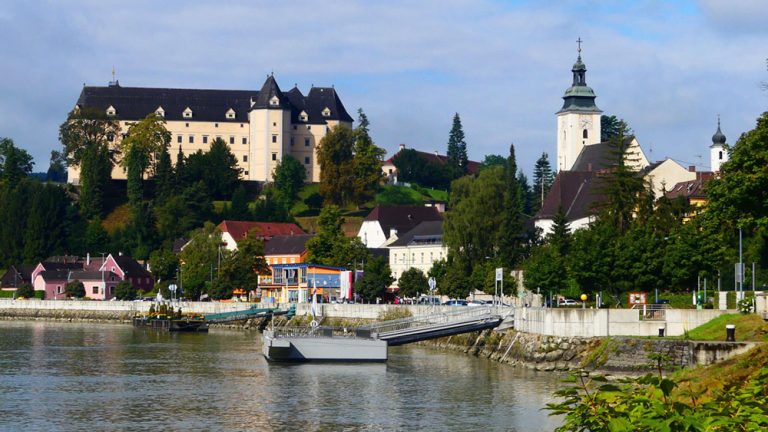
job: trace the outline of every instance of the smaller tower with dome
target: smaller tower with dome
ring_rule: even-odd
[[[718,123],[717,130],[712,137],[712,143],[710,147],[711,168],[712,172],[719,173],[722,164],[728,161],[728,150],[726,147],[726,137],[721,131],[719,115],[717,123]]]

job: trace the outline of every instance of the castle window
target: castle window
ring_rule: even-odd
[[[311,125],[307,125],[307,130],[311,130]]]
[[[297,130],[297,125],[294,125],[293,128],[295,130]]]
[[[327,107],[322,111],[322,115],[325,117],[329,117],[331,114],[331,112],[329,108]]]
[[[156,109],[155,113],[157,116],[162,117],[164,118],[165,114],[164,110],[161,106]]]
[[[309,156],[305,156],[304,161],[305,164],[308,165],[310,164],[310,158]]]
[[[589,130],[585,129],[583,131],[583,137],[584,139],[588,139],[588,131]]]
[[[294,144],[294,137],[290,137],[290,146],[293,146]]]
[[[249,171],[244,171],[244,175],[247,176],[249,175]]]
[[[207,144],[208,142],[208,137],[207,135],[203,135],[202,141],[203,139],[203,144]]]
[[[233,145],[235,141],[235,137],[234,136],[230,136],[229,139],[229,144],[232,145]]]
[[[305,137],[304,140],[304,145],[305,147],[309,147],[310,145],[310,139],[309,137]]]
[[[183,111],[183,118],[192,118],[193,114],[192,110],[188,107]]]
[[[240,127],[243,128],[244,126],[244,124],[242,123],[240,123]]]
[[[226,118],[229,119],[234,119],[235,117],[235,112],[231,107],[226,113]]]
[[[279,100],[277,96],[273,96],[270,100],[270,102],[269,102],[271,106],[278,106],[279,104]]]
[[[185,127],[189,127],[189,123],[185,123]]]
[[[248,161],[248,157],[247,155],[243,155],[242,160],[244,161],[242,162],[246,162]]]
[[[194,143],[194,135],[189,135],[189,143]]]
[[[272,143],[277,143],[277,135],[272,135]]]
[[[116,110],[113,106],[109,106],[106,111],[107,116],[115,116],[116,114]]]
[[[299,116],[300,121],[305,122],[307,121],[308,117],[306,112],[304,111],[302,111]]]
[[[216,127],[214,128],[216,128],[220,127],[219,126],[218,122],[217,124],[216,122],[214,126]]]
[[[276,161],[277,159],[277,153],[272,153],[271,156],[272,161]]]
[[[277,123],[275,122],[273,122],[273,127],[276,127],[277,125]]]
[[[242,144],[245,145],[247,144],[247,137],[242,137]]]
[[[178,135],[177,138],[177,143],[181,144],[182,143],[182,139],[183,139],[181,135]]]

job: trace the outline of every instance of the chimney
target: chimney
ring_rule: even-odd
[[[397,234],[397,229],[393,228],[391,228],[389,238],[392,238],[396,236]]]
[[[688,168],[688,171],[691,172],[696,172],[696,167],[694,165],[690,165]]]
[[[405,145],[406,144],[402,143],[400,144],[399,145],[399,151],[403,151],[405,149]]]

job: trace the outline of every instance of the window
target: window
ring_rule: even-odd
[[[189,135],[189,143],[194,143],[194,135]]]
[[[116,110],[113,106],[109,106],[106,111],[107,116],[115,116],[116,114]]]
[[[245,145],[247,144],[247,137],[242,137],[242,144]]]
[[[304,145],[305,147],[309,147],[310,145],[310,139],[309,137],[305,137],[304,140]]]
[[[178,135],[177,138],[177,143],[181,144],[182,143],[182,139],[183,139],[181,135]]]
[[[57,294],[62,294],[62,288],[61,286],[57,286]]]
[[[277,135],[272,135],[272,143],[277,143]]]
[[[249,171],[244,171],[244,175],[247,176],[249,175]]]
[[[214,126],[216,127],[214,128],[216,128],[220,127],[219,126],[218,122],[217,124],[216,122]]]
[[[583,131],[583,137],[584,139],[588,139],[588,131],[589,130],[585,129]]]
[[[424,254],[422,251],[421,256],[420,260],[421,259],[420,263],[422,263],[423,265],[424,261]]]
[[[294,144],[294,137],[290,137],[290,146],[293,146]]]
[[[226,113],[226,118],[229,119],[234,119],[235,117],[235,112],[234,110],[230,108]]]
[[[165,114],[164,110],[162,107],[158,107],[155,112],[157,116],[162,117],[164,118]]]
[[[242,162],[246,162],[248,161],[248,157],[247,155],[243,155],[242,160],[244,161]]]
[[[272,158],[271,156],[272,161],[276,161],[277,159],[277,153],[272,153]]]
[[[299,120],[303,122],[306,122],[308,118],[307,113],[303,111],[302,111],[299,116]]]
[[[189,127],[189,123],[185,123],[185,127],[189,128],[187,127]]]
[[[208,137],[207,135],[203,135],[203,136],[202,140],[203,144],[207,144],[208,142]]]
[[[307,130],[311,130],[311,125],[307,125]]]
[[[273,122],[273,127],[276,127],[277,125],[277,123],[275,122]]]
[[[242,123],[240,123],[240,127],[243,128],[244,126],[244,124]]]
[[[295,130],[297,130],[297,125],[294,125],[293,128]]]
[[[277,96],[273,96],[270,100],[269,102],[271,106],[278,106],[279,104],[279,100]]]
[[[720,151],[718,153],[718,159],[721,160],[723,159],[723,153],[724,152]]]
[[[97,294],[99,293],[99,289],[98,286],[93,286],[92,288],[92,292],[93,294]]]
[[[183,118],[192,118],[193,114],[192,110],[188,107],[183,111]]]
[[[304,159],[304,163],[308,165],[310,164],[310,157],[306,156]]]
[[[230,136],[229,139],[229,144],[233,145],[235,141],[235,137],[234,136]]]
[[[331,114],[331,112],[329,108],[327,107],[322,111],[322,115],[325,117],[329,117]]]

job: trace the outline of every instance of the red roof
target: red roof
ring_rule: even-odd
[[[417,150],[413,149],[419,156],[426,160],[436,164],[440,166],[444,166],[447,162],[448,159],[446,155],[442,155],[435,153],[424,152]],[[470,174],[477,174],[479,171],[481,164],[482,163],[478,162],[469,160],[467,162],[467,172]],[[388,159],[384,163],[393,164],[393,161],[397,154],[405,148],[403,147],[394,155]]]
[[[294,223],[255,222],[247,221],[236,221],[226,220],[221,222],[218,226],[222,233],[227,231],[235,241],[245,237],[248,232],[255,229],[259,239],[269,239],[275,236],[282,235],[302,235],[307,234]]]

